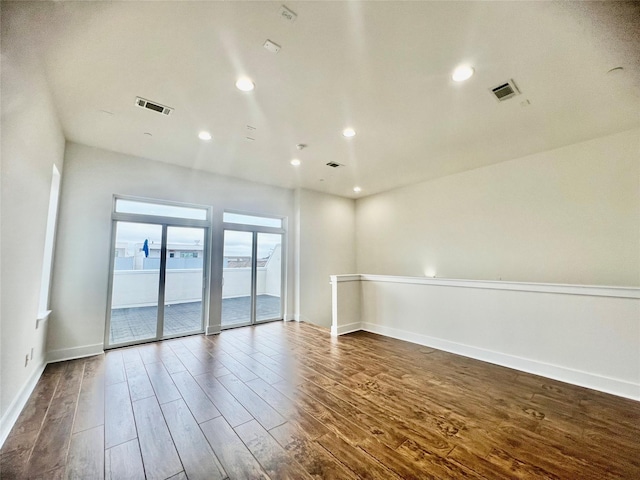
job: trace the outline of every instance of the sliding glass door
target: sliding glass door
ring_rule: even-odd
[[[206,271],[206,248],[208,227],[194,225],[206,225],[207,209],[131,201],[116,199],[113,216],[112,263],[105,341],[105,347],[122,346],[202,332],[204,328],[204,314],[207,295],[205,287]]]
[[[162,225],[122,222],[117,222],[114,252],[115,256],[113,265],[110,327],[108,345],[150,340],[157,338],[157,328],[160,274],[160,248],[162,240]]]
[[[263,322],[283,319],[283,258],[282,250],[283,238],[282,219],[225,213],[222,303],[222,312],[221,325],[223,329]]]
[[[224,250],[222,296],[222,311],[221,328],[248,325],[252,323],[253,259],[253,232],[225,230],[224,235]]]
[[[203,327],[203,297],[205,229],[168,226],[167,231],[166,270],[164,297],[164,310],[163,337],[179,335],[191,332],[201,331]]]
[[[256,233],[257,237],[257,244],[256,249],[258,258],[256,268],[257,280],[256,284],[255,307],[255,322],[268,321],[282,318],[282,242],[282,234]]]

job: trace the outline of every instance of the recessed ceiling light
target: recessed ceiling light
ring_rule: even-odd
[[[198,136],[201,140],[208,141],[212,139],[212,137],[210,133],[205,131],[201,131],[198,135]]]
[[[356,185],[353,189],[354,192],[356,193],[360,193],[362,191],[361,187],[357,186]]]
[[[452,75],[452,79],[457,82],[461,82],[466,80],[470,78],[474,73],[474,69],[467,65],[462,65],[457,67],[454,71]]]
[[[245,77],[238,79],[235,84],[238,89],[242,91],[247,92],[254,90],[255,86],[255,85],[252,80],[249,79]]]
[[[291,165],[295,166],[299,166],[301,163],[302,162],[298,159],[292,159],[290,162]]]
[[[347,128],[343,130],[342,135],[345,137],[349,138],[355,136],[356,134],[355,130],[351,128]]]

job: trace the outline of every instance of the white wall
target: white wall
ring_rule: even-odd
[[[296,286],[297,284],[297,313],[299,320],[313,323],[327,328],[331,326],[331,287],[329,281],[329,275],[355,273],[355,226],[354,222],[355,204],[354,200],[307,190],[301,189],[296,191],[296,202],[299,228],[296,241],[298,248]]]
[[[25,22],[21,14],[13,5],[3,2],[1,15],[2,75],[1,103],[2,107],[1,128],[2,134],[1,157],[1,225],[0,248],[2,286],[0,304],[0,414],[2,418],[0,433],[0,445],[19,412],[43,366],[46,322],[36,330],[45,238],[53,164],[62,172],[64,148],[64,138],[38,58],[34,58],[32,46],[24,42],[18,42],[11,34]],[[32,361],[25,368],[25,354],[30,353],[32,347],[35,353]]]
[[[359,199],[356,204],[357,264],[359,273],[420,276],[434,272],[438,277],[604,285],[640,286],[640,129],[629,131],[422,183]]]
[[[65,171],[62,191],[52,300],[54,313],[50,321],[49,348],[56,359],[76,351],[86,351],[101,347],[104,339],[111,229],[112,194],[128,195],[213,206],[214,213],[213,246],[215,271],[222,273],[223,238],[222,233],[222,213],[224,208],[270,215],[293,217],[293,191],[224,177],[68,142],[65,157]],[[214,301],[221,291],[221,282],[212,282],[216,290],[212,296],[212,309],[220,309],[219,302]]]

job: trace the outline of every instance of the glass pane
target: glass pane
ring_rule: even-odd
[[[170,205],[121,199],[116,199],[116,204],[115,211],[121,213],[128,213],[179,218],[186,219],[203,220],[207,220],[207,210],[198,208]]]
[[[202,312],[204,249],[204,228],[168,227],[167,232],[167,247],[164,320],[163,336],[168,336],[192,332],[202,331]]]
[[[159,282],[159,265],[162,230],[162,226],[137,223],[117,222],[111,310],[109,345],[142,340],[156,338]]]
[[[221,321],[222,327],[247,323],[251,322],[251,284],[252,244],[253,234],[249,232],[242,232],[225,230],[224,234],[222,312],[222,317]]]
[[[275,319],[282,319],[281,304],[281,291],[282,287],[281,283],[282,279],[281,271],[282,263],[282,235],[278,234],[272,234],[258,233],[257,242],[257,278],[256,301],[256,321]]]
[[[256,216],[239,214],[224,212],[223,217],[223,221],[229,223],[233,223],[246,225],[263,226],[269,227],[282,228],[282,219],[278,218],[275,218]]]

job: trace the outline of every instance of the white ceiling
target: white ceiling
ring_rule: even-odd
[[[362,186],[361,196],[542,151],[640,126],[640,4],[537,2],[286,2],[298,17],[290,24],[279,17],[280,2],[58,2],[21,5],[30,17],[16,34],[40,52],[67,140],[165,162],[285,187],[303,187],[354,198],[353,185]],[[513,77],[523,94],[503,103],[496,102],[488,90]],[[137,95],[175,108],[169,118],[133,106]],[[477,73],[468,81],[457,85],[451,79],[451,70],[460,63],[471,63]],[[243,94],[233,85],[241,74],[254,79],[256,90]],[[269,53],[262,45],[268,38],[283,47],[278,54]],[[204,143],[196,137],[200,130],[210,130],[214,140]],[[340,132],[349,125],[357,131],[355,138],[345,139]],[[324,165],[330,160],[346,165],[336,170]],[[608,69],[624,66],[621,74],[607,75]],[[303,162],[297,169],[288,163],[295,156]],[[309,147],[297,152],[298,143]],[[248,133],[247,124],[257,129]]]

